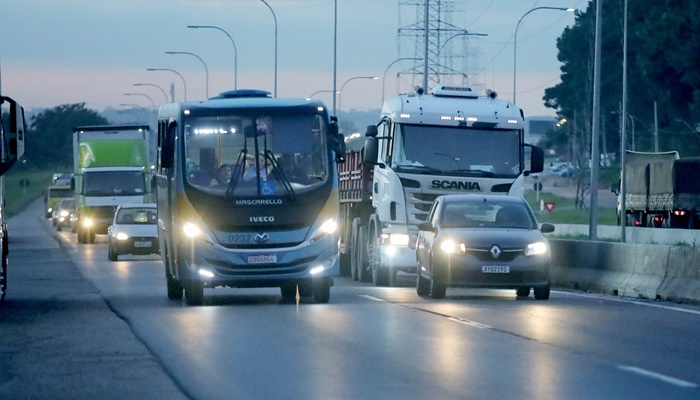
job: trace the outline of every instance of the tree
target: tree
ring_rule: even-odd
[[[27,154],[26,158],[30,164],[43,167],[48,166],[64,167],[71,166],[73,162],[72,133],[74,127],[92,125],[106,125],[110,123],[95,111],[85,107],[84,103],[62,105],[46,110],[32,118],[31,124],[27,137]]]
[[[700,120],[700,69],[695,67],[700,64],[700,21],[693,17],[700,12],[700,3],[692,0],[628,0],[628,41],[627,66],[628,94],[627,106],[628,118],[635,118],[635,150],[654,151],[653,137],[656,105],[659,130],[659,151],[680,150],[682,156],[700,155],[700,142],[681,120],[693,125]],[[566,29],[557,41],[558,59],[562,62],[561,83],[545,90],[545,106],[555,109],[559,117],[575,122],[571,131],[584,143],[590,143],[592,95],[592,76],[595,4],[592,0],[585,11],[577,13],[574,25]],[[604,0],[602,28],[601,131],[607,132],[601,143],[602,148],[619,155],[620,143],[620,106],[622,98],[623,21],[624,0]],[[586,146],[581,146],[585,159],[590,152]]]

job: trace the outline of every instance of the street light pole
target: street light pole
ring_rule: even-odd
[[[517,33],[520,25],[526,16],[535,11],[540,10],[557,10],[561,11],[572,12],[576,10],[575,8],[553,7],[535,7],[522,15],[517,24],[515,30],[513,44],[514,42],[513,69],[513,103],[516,104],[516,65],[517,37]]]
[[[366,79],[375,80],[380,79],[376,76],[357,76],[349,79],[345,81],[338,92],[338,113],[339,115],[341,110],[342,92],[346,84],[353,80],[360,79]]]
[[[188,25],[187,28],[198,29],[200,28],[205,29],[215,29],[220,31],[224,33],[228,37],[232,44],[234,49],[234,90],[237,90],[237,48],[233,38],[223,29],[217,26],[205,25]]]
[[[162,93],[163,94],[165,99],[165,103],[168,103],[168,98],[166,93],[163,88],[162,89],[159,85],[147,83],[136,83],[132,85],[135,86],[150,86],[158,88]]]
[[[278,28],[277,19],[274,11],[270,5],[264,0],[259,0],[266,5],[272,14],[274,21],[275,26],[274,37],[274,53],[275,51],[274,58],[274,97],[277,97],[277,68],[278,46]]]
[[[398,62],[405,60],[424,60],[419,58],[414,58],[407,57],[403,58],[400,58],[394,61],[388,65],[384,72],[384,73],[382,81],[382,104],[383,104],[385,96],[385,78],[388,71],[392,66]]]
[[[147,68],[147,71],[169,71],[174,73],[180,77],[182,81],[184,90],[184,100],[186,103],[187,99],[187,89],[185,80],[183,76],[178,72],[172,69],[164,68]]]
[[[151,97],[146,94],[142,93],[123,93],[123,95],[130,96],[141,96],[145,97],[150,100],[154,109],[156,108],[156,105],[154,101]]]
[[[330,90],[320,90],[313,93],[308,96],[307,95],[307,99],[309,99],[313,98],[316,94],[323,93],[332,93],[336,91]],[[340,92],[336,92],[336,94],[338,93]]]
[[[190,55],[198,59],[203,65],[205,69],[205,75],[206,79],[205,86],[205,95],[208,100],[209,96],[208,88],[209,80],[209,74],[207,65],[201,57],[191,52],[171,51],[166,51],[165,54],[174,55]]]

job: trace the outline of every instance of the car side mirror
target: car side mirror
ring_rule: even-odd
[[[549,223],[543,223],[540,228],[540,231],[543,233],[551,233],[555,231],[555,228],[553,224]]]
[[[418,227],[419,231],[432,232],[436,232],[436,228],[432,225],[432,223],[425,221],[427,222],[422,222],[418,224]]]

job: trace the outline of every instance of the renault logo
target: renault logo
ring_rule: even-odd
[[[269,236],[267,233],[264,233],[260,234],[256,234],[255,236],[255,240],[256,242],[261,244],[265,243],[269,240]]]
[[[502,251],[497,245],[493,245],[489,251],[491,255],[492,255],[494,259],[498,258]]]

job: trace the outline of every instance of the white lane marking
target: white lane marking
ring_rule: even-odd
[[[454,317],[449,317],[448,320],[462,324],[482,329],[492,329],[492,327],[487,325],[476,322]]]
[[[367,299],[370,300],[378,302],[387,302],[383,299],[381,299],[373,296],[367,295],[359,295],[359,297],[362,297]]]
[[[676,307],[653,304],[646,303],[633,300],[628,300],[610,297],[609,296],[592,294],[576,293],[569,292],[565,291],[551,291],[560,294],[564,294],[574,296],[589,298],[593,298],[611,301],[621,302],[626,303],[649,307],[681,312],[697,315],[700,315],[700,311],[692,310]]]
[[[623,370],[641,375],[655,379],[677,386],[685,388],[693,389],[698,388],[697,384],[683,380],[671,377],[643,369],[631,366],[619,365],[618,368]]]

